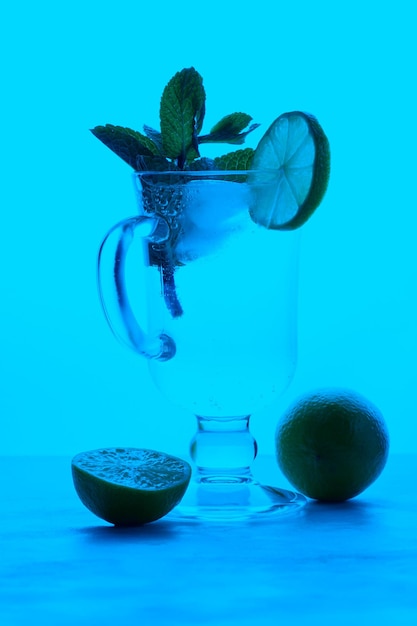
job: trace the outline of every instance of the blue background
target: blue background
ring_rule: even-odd
[[[183,454],[194,429],[194,418],[170,406],[151,385],[145,362],[114,341],[101,312],[96,289],[96,257],[101,238],[115,222],[136,212],[130,170],[87,131],[96,124],[113,123],[140,129],[143,123],[158,126],[159,96],[174,72],[192,65],[203,75],[207,94],[206,129],[232,110],[243,110],[263,125],[252,138],[254,143],[281,112],[299,109],[314,112],[327,132],[332,148],[331,184],[322,205],[303,230],[300,272],[299,359],[296,377],[279,404],[253,416],[252,427],[263,453],[273,451],[273,435],[280,412],[300,393],[323,386],[344,386],[362,392],[380,408],[388,422],[394,451],[415,451],[416,429],[415,356],[417,352],[416,307],[416,170],[415,21],[411,2],[399,1],[392,5],[369,2],[256,2],[253,6],[215,0],[203,6],[190,1],[149,3],[120,0],[112,6],[97,2],[18,2],[1,9],[2,100],[1,211],[0,380],[1,454],[58,453],[70,454],[104,445],[147,446]]]

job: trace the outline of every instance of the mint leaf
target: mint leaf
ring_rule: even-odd
[[[249,124],[252,119],[252,117],[244,113],[234,113],[224,117],[213,127],[208,135],[203,135],[198,138],[199,143],[222,143],[243,144],[247,135],[254,130],[259,127],[259,124],[252,124],[246,132],[242,132]]]
[[[237,134],[247,127],[249,123],[253,118],[247,114],[243,113],[235,113],[226,116],[221,119],[216,125],[211,128],[210,134],[222,132]]]
[[[183,169],[185,163],[199,156],[197,137],[202,127],[205,110],[205,92],[201,75],[192,67],[179,72],[169,81],[162,94],[160,105],[160,122],[164,155],[176,161],[179,167]]]
[[[143,127],[143,129],[148,138],[150,138],[154,143],[157,147],[159,152],[162,156],[163,153],[162,138],[161,132],[145,124]]]
[[[158,154],[158,148],[152,140],[138,132],[128,128],[107,124],[104,126],[97,126],[90,131],[118,156],[135,169],[137,168],[137,161],[139,156],[149,156]]]
[[[220,169],[225,170],[250,170],[252,163],[254,155],[254,150],[251,148],[244,149],[238,150],[235,151],[214,159],[215,166]]]

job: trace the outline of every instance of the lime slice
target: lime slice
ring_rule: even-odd
[[[72,460],[71,466],[74,485],[78,495],[85,506],[97,516],[115,525],[122,526],[133,526],[145,524],[157,520],[171,511],[181,500],[188,486],[191,475],[191,468],[188,463],[176,457],[152,450],[131,448],[103,448],[78,454]]]
[[[252,170],[277,170],[277,179],[274,185],[259,186],[260,192],[255,206],[251,211],[252,220],[269,229],[292,230],[304,224],[320,203],[327,188],[330,170],[330,152],[328,139],[314,115],[298,111],[283,114],[275,120],[260,141],[254,155]],[[258,176],[255,172],[252,182],[256,184]]]

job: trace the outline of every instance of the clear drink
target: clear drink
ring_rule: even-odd
[[[172,338],[176,347],[175,357],[165,362],[154,359],[149,361],[150,372],[158,388],[171,402],[199,415],[218,417],[248,415],[274,402],[288,384],[294,372],[296,355],[296,323],[298,232],[279,232],[266,229],[254,223],[250,216],[251,203],[256,202],[257,195],[248,183],[206,180],[188,183],[188,188],[182,199],[185,216],[176,249],[181,264],[175,270],[176,294],[183,310],[181,315],[173,317],[161,298],[161,274],[158,267],[147,266],[147,275],[149,332],[154,336],[161,332]]]

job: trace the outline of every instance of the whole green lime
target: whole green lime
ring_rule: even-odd
[[[276,429],[276,458],[282,472],[295,488],[308,497],[326,502],[340,502],[354,497],[363,491],[377,479],[386,464],[389,448],[389,435],[383,416],[376,406],[359,394],[350,390],[327,388],[308,393],[300,398],[284,413]]]

